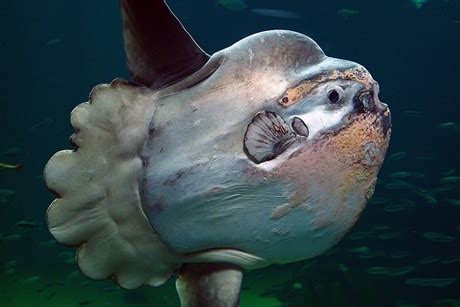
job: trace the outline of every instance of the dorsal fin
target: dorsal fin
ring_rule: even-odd
[[[177,82],[200,69],[207,61],[209,57],[197,44],[170,10],[163,0],[120,0],[123,21],[124,43],[128,67],[134,81],[154,89],[162,88]]]

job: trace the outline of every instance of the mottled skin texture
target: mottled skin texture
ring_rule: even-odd
[[[282,98],[277,101],[281,104],[286,107],[298,102],[316,88],[318,84],[320,84],[332,80],[340,79],[353,80],[361,83],[366,86],[372,86],[373,80],[369,73],[362,67],[354,67],[356,68],[346,69],[342,71],[337,70],[333,70],[325,74],[321,74],[316,77],[304,80],[294,87],[287,89]]]
[[[166,245],[176,252],[189,253],[218,248],[241,250],[265,259],[267,263],[296,261],[319,255],[337,242],[355,222],[369,197],[388,144],[387,130],[382,122],[384,106],[376,99],[376,110],[369,111],[354,109],[351,99],[358,91],[376,88],[375,82],[365,69],[357,63],[326,57],[315,43],[303,35],[287,31],[270,31],[249,37],[214,55],[210,61],[221,63],[211,75],[192,87],[178,85],[164,92],[150,124],[150,135],[141,151],[144,164],[141,186],[142,205],[153,227]],[[256,164],[249,159],[243,149],[243,139],[247,126],[258,112],[265,110],[276,112],[287,120],[294,115],[308,113],[316,105],[323,106],[319,101],[325,86],[332,82],[338,82],[351,93],[348,107],[335,114],[341,120],[334,124],[326,123],[321,131],[318,127],[311,138],[301,141],[272,161]],[[369,166],[361,163],[365,154],[369,157],[369,142],[373,161]],[[316,123],[308,122],[312,128]]]
[[[135,84],[121,80],[94,87],[87,102],[80,104],[72,111],[71,122],[76,131],[71,139],[74,149],[57,152],[46,165],[44,175],[46,186],[57,196],[47,211],[47,222],[50,232],[60,243],[77,247],[77,263],[84,274],[93,279],[111,278],[124,288],[134,288],[147,284],[153,286],[161,285],[177,272],[176,286],[183,306],[237,306],[243,269],[254,269],[274,263],[284,263],[315,257],[331,247],[347,232],[359,216],[372,193],[389,141],[390,118],[388,108],[378,100],[378,85],[364,67],[354,62],[327,57],[316,43],[304,35],[289,31],[269,31],[252,35],[209,57],[193,40],[162,0],[120,0],[128,68]]]
[[[359,217],[367,201],[373,193],[378,167],[383,161],[387,146],[386,137],[381,126],[373,123],[377,117],[370,114],[354,115],[350,124],[337,133],[324,135],[309,147],[305,147],[294,153],[289,160],[273,170],[271,176],[286,182],[295,182],[295,193],[289,198],[290,210],[284,214],[297,207],[314,216],[307,227],[313,230],[313,239],[311,243],[317,246],[324,246],[324,250],[318,250],[318,255],[334,244],[343,236]],[[372,157],[370,162],[366,148],[367,144],[374,144],[378,151]],[[309,201],[313,197],[318,197],[322,201]]]
[[[157,286],[166,281],[181,265],[197,263],[223,263],[243,268],[252,269],[275,263],[285,263],[309,258],[322,253],[338,241],[353,225],[370,196],[389,141],[389,110],[378,99],[378,86],[363,67],[353,62],[326,57],[318,45],[306,36],[288,31],[269,31],[253,35],[213,55],[208,63],[194,74],[168,87],[154,90],[119,80],[94,88],[88,102],[78,105],[71,114],[71,122],[76,131],[71,140],[76,149],[57,152],[49,161],[44,173],[47,186],[57,197],[47,211],[48,228],[59,243],[78,247],[77,261],[83,273],[94,279],[112,278],[123,287],[135,288],[145,284]],[[300,137],[274,159],[259,164],[250,160],[243,147],[245,133],[254,116],[263,110],[277,113],[289,126],[297,116],[308,126],[308,137]],[[335,90],[341,98],[333,104],[329,102],[327,94]],[[373,91],[370,99],[361,101],[362,93]],[[186,281],[185,290],[194,284]],[[200,297],[200,293],[191,293],[191,297]]]

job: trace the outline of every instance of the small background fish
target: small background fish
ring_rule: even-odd
[[[19,164],[6,163],[0,162],[0,169],[1,171],[10,170],[20,170],[22,166],[22,164],[18,163]]]
[[[229,0],[187,1],[171,0],[167,2],[180,16],[187,15],[184,23],[202,47],[210,52],[223,48],[252,33],[272,29],[289,29],[307,34],[324,47],[328,55],[353,59],[368,66],[380,83],[380,96],[392,109],[393,132],[391,144],[373,196],[362,216],[346,238],[322,256],[293,264],[275,266],[247,273],[244,278],[240,306],[268,307],[291,306],[460,306],[460,183],[460,138],[456,128],[460,123],[459,92],[459,36],[460,2],[454,0],[352,1],[291,1]],[[117,1],[73,1],[70,10],[68,1],[43,0],[39,1],[3,1],[0,22],[2,33],[1,63],[3,74],[0,95],[0,162],[14,166],[0,171],[0,307],[47,306],[180,306],[172,280],[160,288],[145,287],[132,291],[120,289],[110,281],[91,281],[75,271],[75,250],[56,244],[45,227],[21,227],[18,223],[30,215],[32,224],[42,225],[45,210],[52,198],[41,181],[37,179],[50,155],[61,148],[72,148],[65,140],[74,132],[67,120],[73,107],[87,99],[86,94],[94,85],[110,81],[117,76],[128,78],[119,29],[120,15]],[[13,170],[20,162],[23,166],[20,172]]]
[[[301,15],[297,13],[290,11],[276,9],[260,8],[255,8],[250,10],[252,13],[260,15],[270,17],[280,18],[293,19],[301,18]]]

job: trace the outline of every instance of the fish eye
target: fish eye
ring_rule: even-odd
[[[342,97],[342,91],[341,91],[337,89],[332,89],[328,94],[328,98],[330,102],[334,104],[340,101]]]

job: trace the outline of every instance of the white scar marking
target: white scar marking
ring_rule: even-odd
[[[331,111],[327,110],[325,106],[317,106],[312,110],[305,114],[301,115],[295,115],[303,120],[309,129],[309,133],[308,140],[315,136],[319,132],[331,129],[335,126],[339,125],[343,120],[344,117],[352,111],[352,106],[345,106],[340,109]],[[297,145],[291,146],[290,148],[274,159],[256,165],[255,167],[262,169],[266,171],[271,171],[281,163],[289,158],[289,156],[299,148],[300,144],[298,142]]]
[[[332,111],[327,110],[325,106],[318,106],[306,114],[296,116],[299,117],[304,121],[307,126],[309,130],[309,138],[311,138],[321,131],[329,129],[341,123],[344,117],[351,111],[352,107],[350,106],[344,107],[340,109]]]

